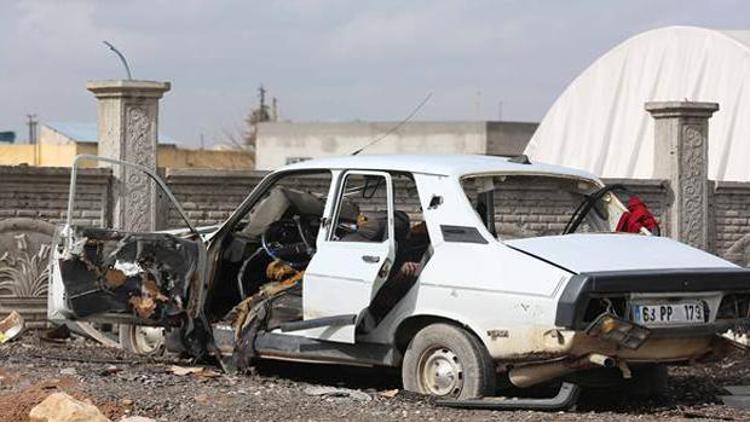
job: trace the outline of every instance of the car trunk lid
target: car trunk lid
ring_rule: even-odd
[[[706,268],[735,268],[734,264],[698,249],[664,237],[617,233],[595,234],[582,234],[565,235],[520,239],[505,241],[506,245],[576,273],[606,271]]]

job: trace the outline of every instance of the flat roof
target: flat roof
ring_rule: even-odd
[[[439,154],[387,154],[383,155],[364,155],[348,156],[314,159],[296,163],[279,168],[277,171],[302,170],[338,169],[380,170],[452,176],[460,177],[466,175],[484,173],[527,173],[557,175],[565,175],[587,179],[598,180],[596,176],[586,171],[565,167],[541,163],[522,164],[510,161],[508,157],[479,155]]]
[[[42,125],[76,142],[89,143],[98,143],[98,134],[97,123],[93,122],[43,122]],[[175,145],[176,141],[170,137],[160,132],[158,134],[158,144]]]

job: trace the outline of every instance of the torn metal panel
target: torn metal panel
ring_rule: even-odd
[[[24,331],[25,323],[23,317],[16,311],[12,311],[9,315],[0,322],[0,344],[12,340],[20,335]]]
[[[98,229],[81,229],[73,234],[75,248],[65,251],[59,263],[70,309],[80,318],[98,314],[129,314],[154,323],[175,323],[174,318],[186,312],[187,293],[191,284],[202,278],[202,264],[203,248],[199,243],[167,234],[131,233]]]

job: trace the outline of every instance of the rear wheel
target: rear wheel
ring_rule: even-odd
[[[495,365],[482,343],[475,336],[463,329],[449,324],[437,323],[428,326],[418,332],[407,347],[402,368],[402,378],[405,390],[446,398],[467,399],[493,395],[495,388]]]

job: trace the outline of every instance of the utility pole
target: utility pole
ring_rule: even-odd
[[[265,100],[266,90],[262,84],[259,87],[259,93],[260,105],[259,109],[260,109],[262,114],[265,113]]]
[[[27,114],[26,117],[27,117],[28,135],[28,140],[29,144],[36,144],[36,131],[37,125],[36,114]]]

